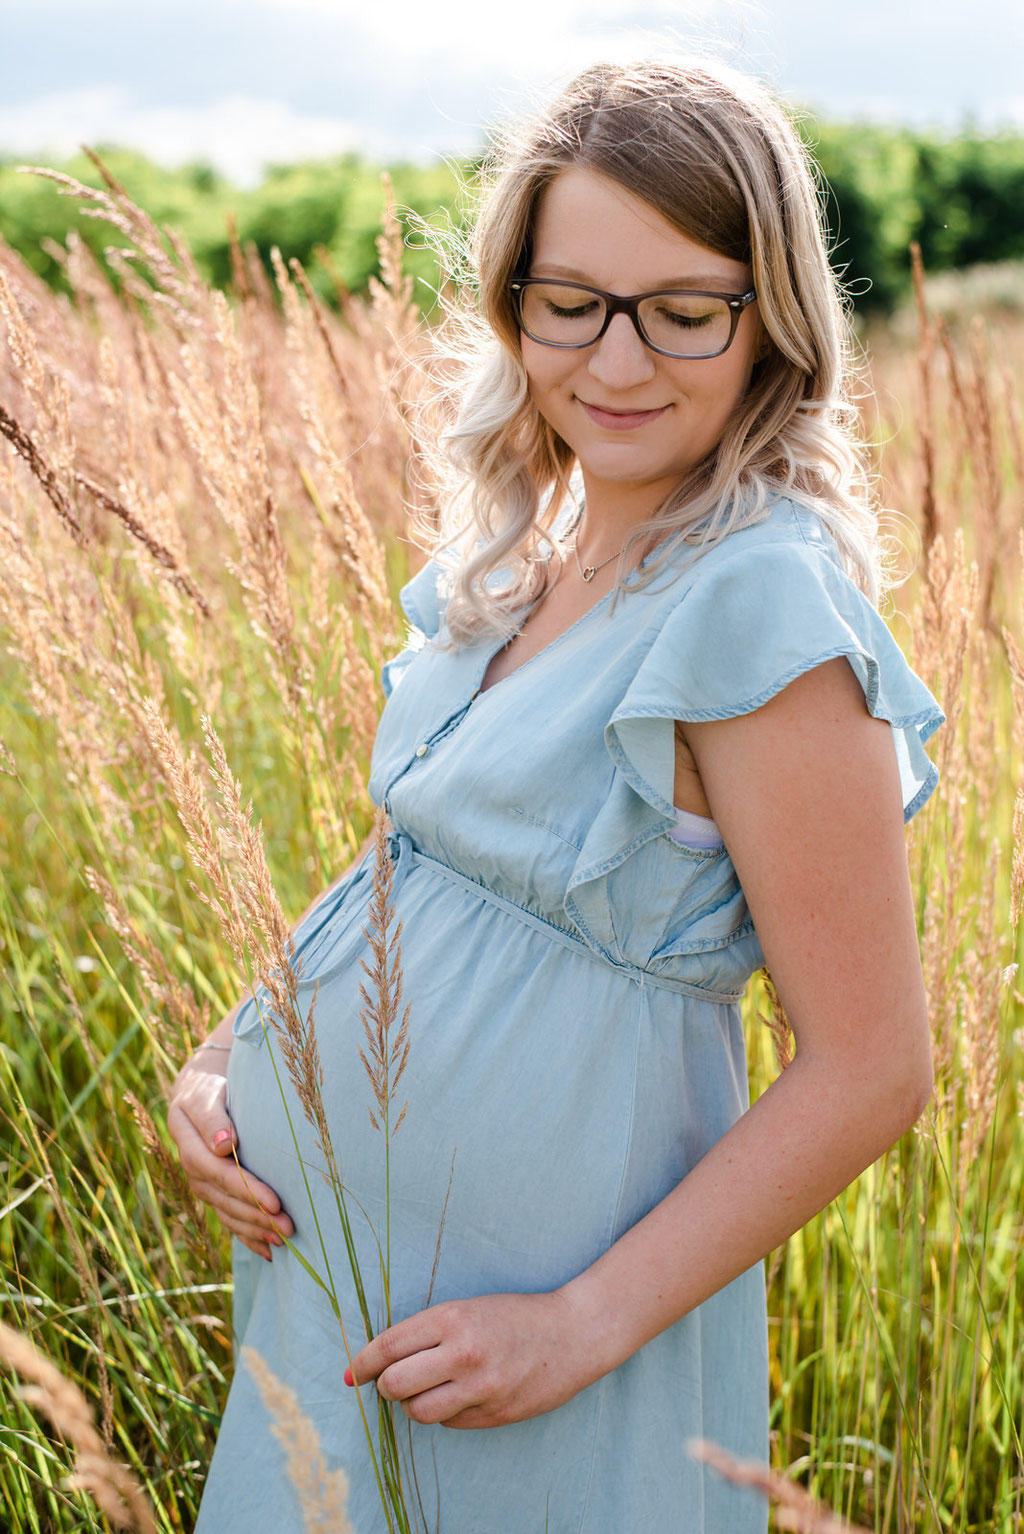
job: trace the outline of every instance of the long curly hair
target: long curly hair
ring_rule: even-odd
[[[477,310],[457,320],[461,364],[455,413],[444,436],[445,494],[433,552],[451,570],[447,620],[455,644],[512,631],[516,614],[536,591],[541,562],[551,555],[552,525],[572,496],[573,452],[537,411],[529,396],[509,282],[527,270],[539,196],[562,169],[575,166],[596,170],[648,204],[691,240],[752,268],[766,347],[753,369],[750,386],[715,448],[632,535],[619,560],[618,584],[633,589],[649,582],[686,545],[695,557],[734,530],[763,519],[780,493],[810,504],[831,530],[849,574],[877,601],[881,567],[880,544],[863,448],[857,437],[849,387],[853,376],[851,327],[829,259],[819,195],[808,156],[784,111],[759,82],[716,65],[654,59],[627,66],[597,64],[576,77],[543,113],[506,134],[492,157],[490,183],[472,244]],[[640,572],[630,567],[638,543],[648,555]]]

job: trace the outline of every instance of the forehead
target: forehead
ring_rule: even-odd
[[[635,292],[669,286],[719,287],[730,291],[737,282],[749,284],[750,268],[703,246],[679,230],[657,210],[605,175],[576,165],[559,173],[540,195],[534,220],[531,274],[575,278],[612,291]]]

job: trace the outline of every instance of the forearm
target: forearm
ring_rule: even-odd
[[[839,1193],[905,1131],[923,1106],[925,1074],[918,1069],[902,1077],[890,1074],[888,1089],[871,1080],[871,1061],[860,1058],[853,1075],[826,1061],[795,1061],[715,1145],[681,1183],[595,1263],[561,1291],[573,1307],[593,1361],[593,1379],[608,1371],[784,1242]]]

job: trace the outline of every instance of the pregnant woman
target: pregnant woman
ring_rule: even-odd
[[[746,1457],[767,1458],[768,1386],[763,1260],[913,1124],[931,1092],[930,1045],[902,830],[935,783],[922,743],[942,719],[877,615],[879,544],[847,401],[846,322],[828,262],[813,182],[792,126],[756,83],[709,67],[659,62],[591,68],[510,141],[477,230],[478,355],[463,377],[459,412],[446,441],[451,489],[433,558],[401,594],[412,640],[388,667],[370,793],[387,810],[412,1044],[400,1092],[409,1107],[390,1157],[391,1326],[347,1361],[332,1308],[280,1235],[317,1265],[320,1251],[272,1057],[278,1047],[251,1000],[228,1015],[177,1078],[169,1119],[191,1182],[235,1234],[235,1330],[297,1394],[332,1463],[348,1471],[356,1534],[385,1528],[358,1404],[376,1391],[405,1410],[428,1527],[458,1534],[764,1534],[761,1500],[720,1481],[684,1451],[700,1435]],[[373,857],[324,894],[296,932],[304,1004],[315,994],[327,1117],[353,1207],[363,1273],[373,1276],[385,1207],[383,1144],[368,1119],[360,993]],[[303,1527],[298,1499],[250,1372],[237,1368],[199,1516],[201,1531],[289,1534]],[[749,1107],[739,1001],[751,973],[768,963],[797,1041],[795,1062]],[[312,1176],[350,1338],[360,1325],[329,1187]],[[321,1158],[281,1071],[304,1159]]]

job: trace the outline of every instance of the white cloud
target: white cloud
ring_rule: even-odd
[[[819,0],[511,0],[495,18],[483,14],[482,0],[388,0],[145,0],[0,0],[6,49],[0,49],[0,152],[28,158],[66,155],[84,141],[127,143],[166,163],[210,160],[243,184],[257,179],[263,163],[332,154],[353,147],[383,158],[473,152],[494,120],[528,109],[574,72],[599,57],[624,60],[649,52],[706,45],[828,117],[869,116],[957,125],[968,112],[985,126],[1024,120],[1018,63],[1024,41],[1022,0],[971,0],[972,51],[985,67],[971,69],[960,48],[961,0],[928,0],[928,25],[920,21],[926,0],[862,0],[856,7],[822,7]]]
[[[212,162],[241,185],[256,183],[264,163],[330,156],[366,143],[360,127],[342,119],[298,112],[283,102],[228,95],[201,107],[148,107],[125,88],[104,87],[51,93],[0,111],[0,143],[6,153],[36,158],[62,158],[75,152],[81,144],[115,143],[138,149],[159,163],[174,165],[190,161]],[[383,143],[377,147],[382,154],[394,154],[399,146]]]
[[[303,11],[336,19],[343,15],[348,26],[374,50],[386,71],[388,64],[401,72],[411,62],[418,78],[429,80],[435,68],[447,72],[480,70],[529,85],[570,73],[600,57],[627,60],[694,32],[704,37],[719,22],[761,12],[762,0],[624,0],[510,0],[506,7],[484,21],[480,0],[392,0],[387,4],[351,6],[334,0],[260,0],[294,15]],[[218,0],[226,6],[249,4],[249,0]]]
[[[70,83],[80,73],[67,58],[47,91],[5,103],[0,92],[0,151],[25,156],[64,156],[84,142],[127,144],[168,165],[194,159],[211,161],[243,185],[258,179],[262,164],[356,148],[383,158],[469,152],[479,148],[489,124],[532,107],[577,70],[599,57],[625,60],[687,40],[687,34],[708,37],[710,19],[756,8],[760,0],[545,0],[517,0],[498,25],[481,25],[480,0],[398,0],[355,8],[340,0],[205,0],[210,16],[249,7],[247,38],[259,57],[271,57],[279,25],[288,26],[289,49],[280,53],[276,80],[266,74],[244,94],[245,72],[225,53],[222,68],[211,74],[209,100],[195,92],[174,100],[176,52],[161,69],[159,45],[138,54],[148,15],[136,8],[129,21],[134,50],[126,58],[145,63],[145,73],[130,74],[115,49],[103,55],[104,78],[91,63],[93,86]],[[315,107],[303,106],[302,80],[315,62],[318,82]],[[302,15],[330,22],[327,32],[303,32]],[[205,66],[218,57],[212,37],[206,40]],[[64,10],[82,8],[87,0],[58,0]],[[338,89],[328,88],[334,71]]]

